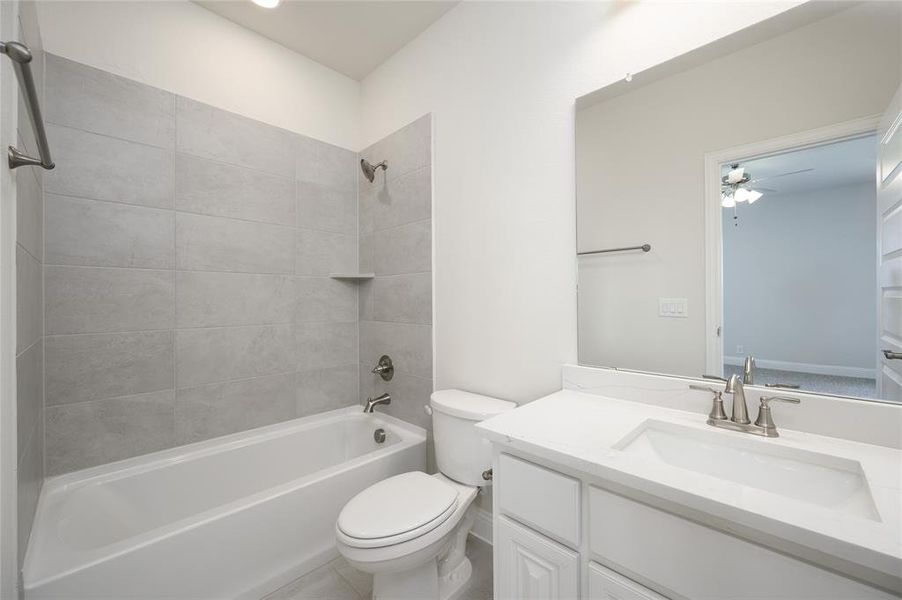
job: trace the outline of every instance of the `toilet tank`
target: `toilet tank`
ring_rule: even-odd
[[[444,390],[434,392],[431,397],[432,417],[436,460],[438,468],[444,475],[462,484],[477,486],[488,485],[487,481],[482,478],[482,473],[491,468],[491,444],[477,433],[475,425],[479,422],[516,407],[516,403],[458,390]]]

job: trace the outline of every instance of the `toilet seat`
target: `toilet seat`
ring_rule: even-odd
[[[420,537],[440,526],[454,513],[458,505],[458,490],[441,479],[416,471],[401,474],[381,481],[361,492],[347,503],[339,516],[336,526],[336,533],[340,541],[349,546],[357,548],[376,548],[394,545]]]

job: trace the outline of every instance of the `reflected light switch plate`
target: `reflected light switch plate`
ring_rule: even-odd
[[[684,298],[659,298],[659,317],[670,318],[688,318],[688,299]]]

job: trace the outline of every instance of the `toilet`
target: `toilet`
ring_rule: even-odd
[[[483,420],[516,407],[515,403],[457,390],[444,390],[432,393],[430,404],[433,426],[436,462],[440,472],[432,476],[420,471],[408,472],[385,479],[365,489],[349,501],[341,511],[335,526],[338,550],[353,567],[374,575],[373,599],[385,600],[398,598],[452,600],[464,594],[473,569],[465,553],[466,540],[473,523],[472,503],[480,487],[490,483],[483,475],[491,466],[491,446],[478,435],[474,425]]]

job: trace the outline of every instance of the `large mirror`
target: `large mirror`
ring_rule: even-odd
[[[576,112],[579,363],[692,377],[740,373],[753,364],[747,378],[758,384],[798,386],[800,391],[902,403],[902,98],[902,2],[868,2],[851,4],[811,3],[578,99]]]

